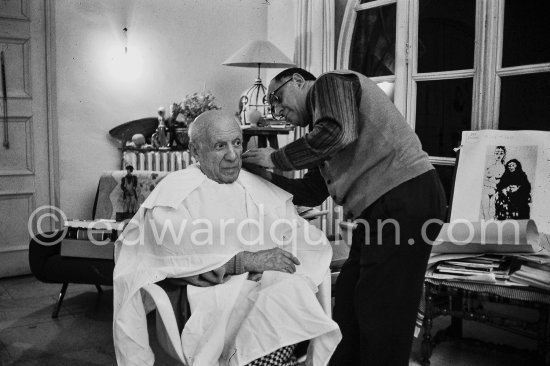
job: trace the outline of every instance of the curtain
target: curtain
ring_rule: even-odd
[[[296,31],[295,52],[295,62],[297,66],[307,70],[316,76],[334,69],[335,57],[335,33],[334,0],[298,0],[296,6],[296,23],[295,27]],[[342,220],[342,211],[340,207],[336,207],[330,197],[321,205],[321,210],[325,210],[329,212],[323,219],[321,223],[321,228],[328,236],[337,235],[339,232],[338,222]],[[295,139],[302,137],[307,131],[303,128],[295,128]],[[304,171],[296,172],[297,177],[303,176]]]

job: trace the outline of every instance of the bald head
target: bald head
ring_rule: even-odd
[[[235,117],[231,114],[220,110],[210,110],[199,115],[191,124],[189,130],[190,142],[189,146],[192,156],[199,162],[201,170],[209,178],[219,183],[231,183],[237,179],[241,168],[242,140],[242,132],[239,124]]]
[[[240,128],[237,119],[232,114],[219,110],[212,110],[201,113],[191,124],[188,131],[190,142],[198,146],[207,136],[210,126],[216,125],[221,126],[227,125],[228,126],[234,125]]]

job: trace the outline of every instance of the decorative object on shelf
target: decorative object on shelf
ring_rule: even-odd
[[[155,133],[152,135],[151,140],[153,147],[161,149],[170,149],[170,133],[167,128],[165,124],[165,111],[164,107],[159,107],[158,112],[158,126]]]
[[[237,51],[224,62],[222,64],[227,66],[258,67],[258,75],[253,85],[245,92],[241,96],[239,100],[239,109],[237,113],[243,124],[250,124],[247,118],[247,114],[248,110],[253,109],[258,110],[265,119],[271,113],[269,104],[266,97],[266,89],[260,77],[260,67],[269,68],[283,68],[296,66],[295,64],[274,45],[271,42],[263,40],[249,41],[247,44]]]
[[[146,142],[145,138],[143,134],[134,134],[132,137],[132,141],[134,144],[136,148],[141,148]]]
[[[146,137],[146,142],[156,130],[158,126],[158,119],[155,117],[148,117],[127,122],[113,128],[108,132],[112,137],[120,141],[122,150],[123,149],[128,146],[129,142],[131,142],[133,136],[137,134],[141,134]]]
[[[250,125],[255,126],[259,125],[262,118],[263,118],[261,112],[255,109],[251,109],[247,111],[246,115],[246,119]]]
[[[188,131],[188,127],[183,116],[178,112],[179,108],[174,102],[170,107],[170,112],[169,125],[171,134],[171,138],[170,145],[174,150],[187,150],[189,141]]]
[[[170,107],[170,129],[172,136],[170,145],[173,146],[177,150],[184,150],[188,148],[189,139],[188,132],[188,128],[197,116],[206,111],[221,108],[214,103],[215,98],[211,92],[204,92],[199,93],[187,94],[184,100],[178,103],[173,103]]]

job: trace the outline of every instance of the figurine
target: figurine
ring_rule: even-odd
[[[159,123],[156,132],[152,135],[151,140],[153,147],[161,149],[170,149],[170,133],[167,128],[165,124],[165,111],[164,107],[159,107],[158,112],[158,119]]]
[[[132,165],[127,165],[126,168],[127,174],[122,178],[121,183],[121,188],[123,192],[123,205],[124,213],[134,214],[137,210],[138,207],[137,200],[138,195],[137,190],[137,176],[132,174],[134,169]]]

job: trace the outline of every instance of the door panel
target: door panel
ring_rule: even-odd
[[[4,119],[4,105],[0,102],[0,144],[7,133],[10,148],[0,145],[0,277],[29,273],[28,258],[28,245],[30,237],[27,223],[33,211],[38,207],[50,205],[50,165],[51,159],[48,146],[49,127],[47,101],[46,36],[46,8],[48,1],[13,0],[0,2],[0,50],[4,51],[5,67],[5,78],[7,93],[7,128]],[[49,230],[49,221],[45,220],[45,226],[40,230]],[[3,97],[1,86],[0,93]]]
[[[26,249],[28,243],[23,242],[27,239],[27,220],[32,210],[33,205],[32,200],[32,192],[26,193],[15,193],[11,194],[6,192],[0,197],[0,211],[10,213],[10,215],[5,216],[0,225],[0,242],[5,243],[14,243],[10,246],[3,246],[0,249],[0,253],[19,250]],[[18,245],[15,243],[21,243]]]
[[[33,170],[33,151],[32,146],[33,136],[31,119],[25,118],[8,118],[8,129],[10,144],[10,148],[4,150],[0,156],[0,176],[9,175],[30,175],[34,174]],[[2,127],[0,134],[0,141],[4,141],[4,130]]]

